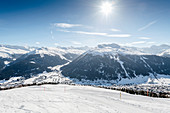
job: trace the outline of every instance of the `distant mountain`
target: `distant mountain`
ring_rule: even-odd
[[[25,54],[35,49],[35,48],[28,47],[18,46],[4,45],[0,45],[0,70],[1,70],[11,62],[15,61],[17,59],[24,54]]]
[[[114,80],[118,82],[124,79],[128,78],[129,80],[140,76],[148,76],[152,75],[156,77],[158,75],[156,74],[161,74],[170,75],[170,67],[169,69],[170,63],[170,58],[154,55],[148,54],[150,53],[145,53],[136,49],[132,48],[127,48],[111,44],[113,45],[101,45],[96,48],[89,51],[88,51],[77,58],[67,65],[61,68],[62,70],[62,74],[65,76],[72,78],[76,78],[80,80],[82,79],[91,80]]]
[[[18,46],[4,45],[0,45],[0,57],[3,58],[13,58],[14,60],[18,58],[23,54],[25,54],[37,48],[35,47],[28,47]]]
[[[161,74],[169,76],[170,74],[170,46],[166,45],[154,46],[147,48],[142,48],[122,46],[112,43],[114,44],[101,44],[96,47],[92,48],[86,47],[54,47],[56,48],[48,47],[43,47],[39,48],[33,47],[9,46],[4,45],[0,47],[0,55],[1,53],[0,62],[0,79],[8,79],[11,77],[16,77],[21,76],[25,78],[29,78],[37,75],[44,72],[54,72],[60,75],[61,73],[65,76],[71,78],[82,80],[101,80],[114,81],[114,83],[119,83],[124,81],[139,80],[138,77],[141,80],[147,77],[152,77],[157,78],[157,74]]]
[[[168,49],[159,54],[159,56],[170,57],[170,49]]]
[[[121,48],[121,46],[117,44],[113,43],[111,44],[101,44],[96,47],[100,48]]]
[[[155,55],[161,54],[163,52],[169,49],[170,49],[170,45],[163,44],[158,46],[154,45],[150,47],[144,48],[141,49],[145,52],[148,53]]]
[[[28,53],[24,54],[18,58],[14,61],[12,62],[7,66],[1,70],[0,75],[0,79],[8,79],[11,77],[16,76],[14,77],[20,76],[24,76],[22,77],[28,78],[39,73],[41,73],[45,71],[48,72],[52,71],[51,68],[58,65],[62,65],[76,58],[85,51],[73,48],[64,48],[66,49],[58,48],[47,48],[43,47],[34,50]]]

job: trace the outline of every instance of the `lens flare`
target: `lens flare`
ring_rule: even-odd
[[[108,2],[104,2],[104,4],[103,2],[101,6],[100,9],[101,7],[101,12],[107,16],[112,12],[113,6],[112,7],[113,4]]]

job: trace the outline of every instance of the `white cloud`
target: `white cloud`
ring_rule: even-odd
[[[157,42],[147,42],[147,44],[155,44]]]
[[[111,31],[116,32],[121,32],[119,31],[121,30],[117,29],[112,28]]]
[[[100,36],[113,37],[121,37],[119,38],[124,37],[130,37],[132,35],[128,34],[109,34],[105,33],[93,32],[89,32],[79,31],[75,31],[73,32],[82,34],[91,35],[96,35]]]
[[[147,37],[139,37],[139,39],[141,39],[148,40],[152,38]]]
[[[108,37],[117,37],[121,38],[126,37],[130,37],[132,35],[128,34],[116,34],[114,35],[105,35]]]
[[[135,42],[130,43],[133,45],[146,43],[146,41],[139,41]]]
[[[142,27],[137,30],[140,31],[141,31],[146,29],[157,22],[155,19],[154,21],[153,21]]]
[[[146,43],[146,41],[137,41],[135,42],[127,43],[124,45],[129,46],[135,45],[142,44]]]
[[[71,31],[60,29],[61,30],[57,30],[55,31],[67,32],[71,32]]]
[[[54,43],[55,47],[56,46],[60,45],[58,43]]]
[[[127,46],[140,45],[138,44],[148,45],[155,44],[157,42],[153,42],[141,41],[135,41],[137,42],[133,42],[124,44],[121,44]]]
[[[97,32],[93,32],[79,31],[72,31],[64,30],[60,30],[58,31],[66,32],[70,32],[79,34],[92,35],[100,36],[111,37],[119,37],[117,38],[129,37],[132,35],[128,34],[112,34]]]
[[[71,41],[72,44],[77,45],[81,45],[82,43],[75,41]]]
[[[41,42],[36,42],[37,45],[41,44],[39,43]]]
[[[102,33],[94,32],[90,32],[78,31],[73,31],[73,32],[81,34],[93,35],[97,35],[104,36],[108,34],[106,33]]]
[[[74,27],[83,26],[79,24],[74,24],[62,23],[54,23],[54,26],[64,28],[70,28]]]

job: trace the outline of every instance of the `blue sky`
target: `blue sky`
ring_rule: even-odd
[[[116,43],[131,46],[136,46],[140,47],[147,46],[165,44],[170,44],[170,31],[169,33],[170,25],[170,0],[0,0],[0,44],[5,44],[35,46],[53,46],[51,47],[60,46],[95,46],[102,43]],[[107,16],[101,12],[101,7],[104,2],[112,3],[112,11]]]

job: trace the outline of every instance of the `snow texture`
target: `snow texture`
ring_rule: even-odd
[[[16,54],[25,54],[29,52],[29,50],[25,50],[20,48],[16,49],[18,48],[11,48],[3,46],[0,46],[0,57],[5,58],[12,58],[11,55]]]
[[[123,47],[120,46],[119,48],[111,47],[103,47],[101,48],[97,47],[86,52],[87,54],[91,54],[95,56],[98,55],[104,56],[105,55],[109,55],[107,54],[112,55],[113,55],[113,56],[118,54],[127,55],[127,54],[130,55],[149,55],[151,54],[147,53],[144,52],[133,48]]]
[[[14,89],[5,91],[0,91],[0,112],[3,113],[55,113],[109,113],[170,113],[170,99],[162,98],[155,98],[137,95],[132,95],[122,92],[120,97],[120,91],[109,90],[107,89],[98,88],[87,86],[81,86],[59,85],[44,85],[42,86],[35,86],[19,88]]]

